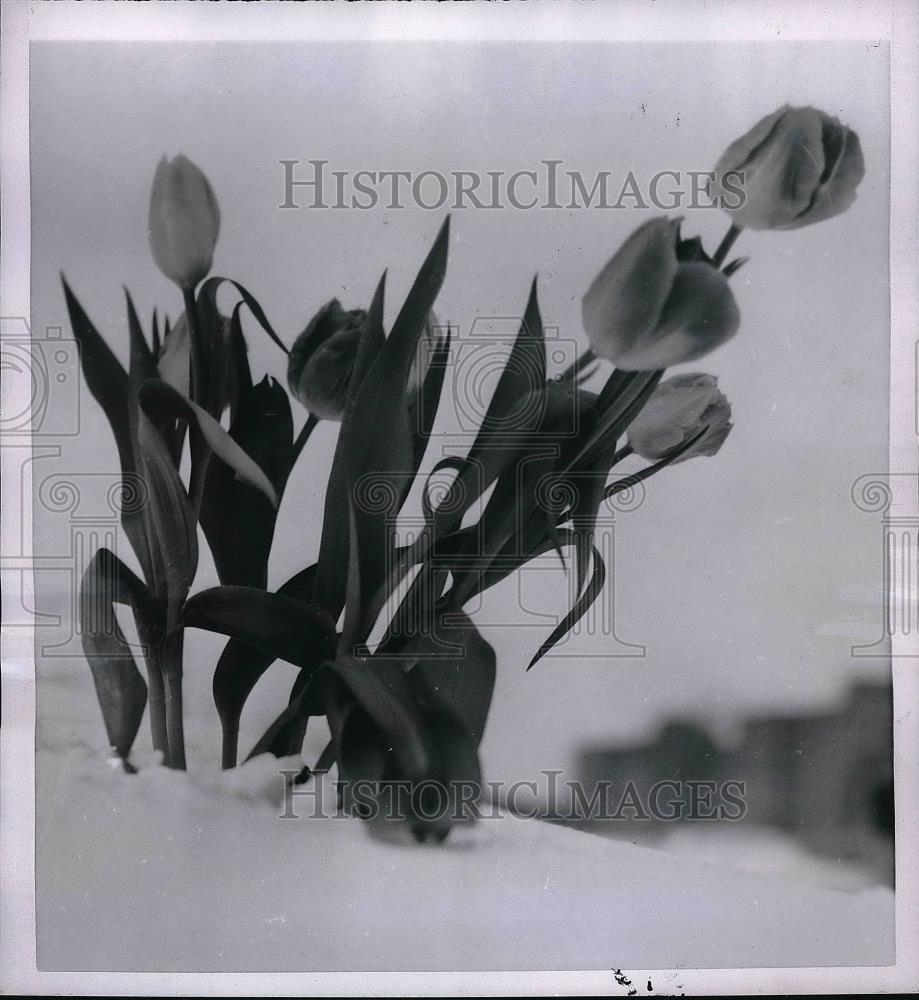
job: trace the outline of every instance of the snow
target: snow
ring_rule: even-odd
[[[37,876],[38,968],[47,971],[184,971],[491,970],[876,965],[893,961],[893,893],[883,887],[843,893],[804,880],[731,870],[684,853],[668,853],[540,822],[509,817],[483,820],[439,846],[422,846],[375,840],[358,820],[311,818],[308,800],[296,800],[297,819],[282,819],[282,782],[277,770],[297,764],[261,758],[232,774],[221,774],[207,759],[188,774],[167,771],[139,746],[133,777],[109,765],[99,743],[100,722],[85,677],[76,675],[40,680],[37,761]]]

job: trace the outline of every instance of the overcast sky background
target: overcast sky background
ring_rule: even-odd
[[[742,315],[742,331],[728,346],[686,369],[714,372],[733,403],[735,428],[718,457],[684,463],[651,480],[643,506],[616,519],[616,629],[622,640],[647,645],[644,658],[613,658],[624,649],[607,635],[579,635],[527,675],[525,665],[553,625],[519,609],[564,614],[567,586],[563,570],[534,571],[491,592],[475,617],[498,652],[499,674],[483,753],[489,778],[530,776],[539,767],[569,767],[580,744],[632,740],[670,716],[695,716],[721,731],[747,712],[810,710],[839,698],[852,675],[887,676],[883,660],[852,660],[850,646],[880,636],[882,550],[878,519],[855,508],[849,492],[857,476],[886,469],[888,402],[888,55],[885,45],[780,43],[767,44],[547,44],[377,43],[153,45],[44,43],[31,46],[33,329],[68,325],[57,272],[62,268],[91,316],[123,359],[128,352],[121,284],[129,285],[145,323],[154,305],[175,315],[181,310],[176,290],[154,267],[145,238],[149,188],[158,157],[183,152],[205,169],[219,197],[223,221],[214,270],[245,283],[289,344],[321,304],[337,295],[348,308],[367,305],[382,269],[389,267],[387,320],[390,324],[445,214],[414,207],[399,211],[282,211],[282,159],[328,159],[332,169],[538,170],[541,159],[564,159],[564,168],[649,179],[660,170],[708,170],[728,143],[782,103],[813,104],[841,117],[861,138],[868,170],[854,207],[841,218],[790,233],[744,233],[735,250],[752,258],[732,282]],[[595,274],[630,231],[657,211],[454,211],[448,273],[436,314],[467,332],[476,317],[520,315],[533,274],[538,272],[543,320],[583,344],[579,301]],[[323,424],[305,451],[284,499],[271,567],[273,586],[316,559],[324,484],[336,429]],[[40,470],[114,470],[118,464],[106,421],[86,393],[81,434]],[[209,684],[220,641],[195,631],[187,638],[186,680],[188,713],[219,737]],[[268,723],[285,696],[293,670],[279,665],[247,717],[252,727]],[[715,210],[688,210],[683,234],[701,234],[712,251],[728,220]],[[252,368],[284,377],[282,355],[249,323]],[[37,534],[70,530],[39,506],[34,516]],[[68,596],[38,580],[38,603],[64,607]],[[216,582],[206,553],[200,586]],[[46,669],[86,670],[84,664],[60,662]]]

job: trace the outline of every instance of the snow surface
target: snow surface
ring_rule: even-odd
[[[98,715],[82,675],[40,682],[37,760],[37,883],[38,963],[40,970],[147,971],[487,970],[874,965],[893,961],[893,893],[881,887],[848,894],[803,881],[741,872],[698,860],[541,822],[503,816],[460,831],[444,845],[422,847],[373,839],[357,819],[309,819],[309,802],[298,801],[299,819],[281,820],[279,762],[264,757],[229,775],[207,762],[188,774],[169,772],[138,749],[139,774],[130,777],[110,766],[100,748]]]

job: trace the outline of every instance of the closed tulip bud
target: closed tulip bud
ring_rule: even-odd
[[[660,217],[646,223],[633,232],[596,278],[584,298],[582,312],[584,325],[594,353],[628,371],[650,371],[701,358],[729,339],[738,330],[740,315],[726,278],[709,260],[697,240],[680,240],[680,220]]]
[[[352,370],[360,339],[367,317],[364,309],[345,311],[337,299],[333,299],[321,308],[295,342],[289,356],[288,369],[288,382],[291,393],[313,416],[332,421],[340,421],[344,412]]]
[[[220,226],[220,211],[215,195],[205,174],[185,156],[179,155],[170,161],[164,156],[157,166],[152,187],[149,214],[149,242],[156,264],[163,273],[183,289],[192,289],[209,273]]]
[[[711,456],[717,453],[731,429],[731,406],[724,394],[717,388],[717,378],[709,374],[692,373],[674,376],[661,384],[631,424],[628,431],[629,444],[636,453],[647,460],[656,462],[706,429],[700,439],[674,460],[674,464],[698,455]]]
[[[835,118],[814,108],[793,108],[787,105],[763,119],[748,132],[729,146],[716,165],[712,190],[737,227],[757,230],[795,228],[828,219],[847,210],[855,200],[857,187],[864,174],[864,161],[858,135]]]

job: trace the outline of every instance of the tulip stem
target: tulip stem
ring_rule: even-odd
[[[148,699],[153,746],[155,750],[162,754],[163,763],[166,764],[168,757],[168,745],[165,700],[165,691],[161,665],[154,657],[152,651],[146,652],[147,660]]]
[[[720,269],[739,235],[742,231],[741,227],[731,224],[728,230],[717,249],[712,260],[713,266]]]
[[[186,770],[184,734],[182,689],[184,632],[180,631],[166,637],[161,648],[163,678],[165,687],[165,703],[168,744],[167,767],[179,770]]]
[[[313,775],[326,774],[335,762],[336,755],[335,750],[334,740],[330,740],[320,755],[315,765],[312,770]]]
[[[312,433],[319,421],[318,417],[311,413],[293,443],[290,464],[292,469]]]
[[[584,369],[588,365],[596,359],[596,355],[592,349],[588,347],[559,377],[561,381],[575,380]]]
[[[198,319],[198,314],[194,290],[190,288],[183,288],[184,305],[190,341],[191,369],[191,399],[207,410],[204,380],[205,376],[203,347]]]

